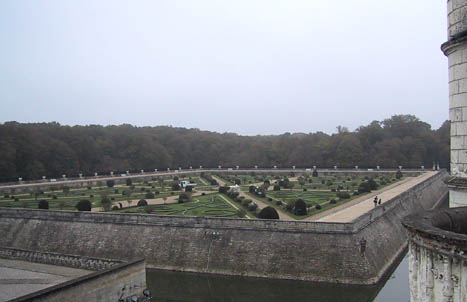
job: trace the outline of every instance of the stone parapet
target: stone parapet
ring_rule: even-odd
[[[0,247],[0,258],[14,260],[20,260],[45,264],[53,265],[70,267],[87,270],[96,271],[104,270],[116,265],[124,263],[123,261],[89,257],[85,257],[74,255],[62,254],[50,252],[41,252],[37,251],[13,248]]]
[[[411,301],[426,302],[445,301],[456,302],[467,301],[467,207],[462,207],[410,216],[405,218],[402,223],[409,231],[409,277]]]

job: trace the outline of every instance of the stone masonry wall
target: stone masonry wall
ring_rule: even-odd
[[[132,214],[91,213],[17,209],[0,209],[0,246],[49,252],[75,254],[84,256],[126,260],[144,257],[149,267],[161,269],[276,278],[364,284],[377,283],[392,262],[406,246],[406,232],[400,224],[400,218],[413,212],[431,208],[448,191],[442,180],[447,174],[443,171],[399,196],[350,223],[337,223],[255,220],[197,217],[178,217]],[[366,249],[360,245],[361,238],[367,240]]]
[[[109,302],[114,302],[119,301],[127,298],[134,295],[142,297],[143,291],[146,287],[146,277],[145,264],[144,260],[132,261],[134,262],[120,264],[106,270],[97,272],[56,285],[13,300],[10,302],[61,302],[65,301],[70,302],[92,301]]]
[[[48,252],[43,252],[19,249],[0,247],[0,258],[15,260],[22,260],[30,262],[70,267],[87,270],[97,271],[107,269],[118,264],[124,263],[122,261],[89,257],[85,257],[74,255],[61,254]]]

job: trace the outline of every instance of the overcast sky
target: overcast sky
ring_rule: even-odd
[[[446,1],[434,0],[231,0],[71,1],[61,0],[49,1],[1,0],[0,8],[0,121],[39,122],[57,121],[62,124],[131,124],[141,126],[167,125],[241,134],[277,134],[287,132],[335,132],[338,125],[346,126],[351,130],[375,120],[382,120],[396,114],[413,114],[437,128],[448,118],[447,60],[440,50],[440,44],[446,41]]]

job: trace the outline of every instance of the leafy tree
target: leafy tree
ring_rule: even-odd
[[[49,209],[49,202],[46,200],[40,200],[38,204],[38,209]]]
[[[258,215],[258,218],[263,219],[279,219],[279,215],[278,213],[273,207],[267,206],[260,211]]]
[[[92,205],[90,201],[88,200],[80,200],[76,205],[77,210],[80,211],[91,211]]]

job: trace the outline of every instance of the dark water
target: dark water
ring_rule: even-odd
[[[152,301],[176,301],[203,302],[207,301],[252,302],[306,301],[327,302],[404,302],[409,301],[408,276],[408,269],[407,258],[404,258],[395,271],[385,280],[378,285],[368,286],[350,286],[297,281],[277,280],[234,277],[215,275],[170,272],[154,270],[149,270],[147,274],[147,284],[153,295]]]

